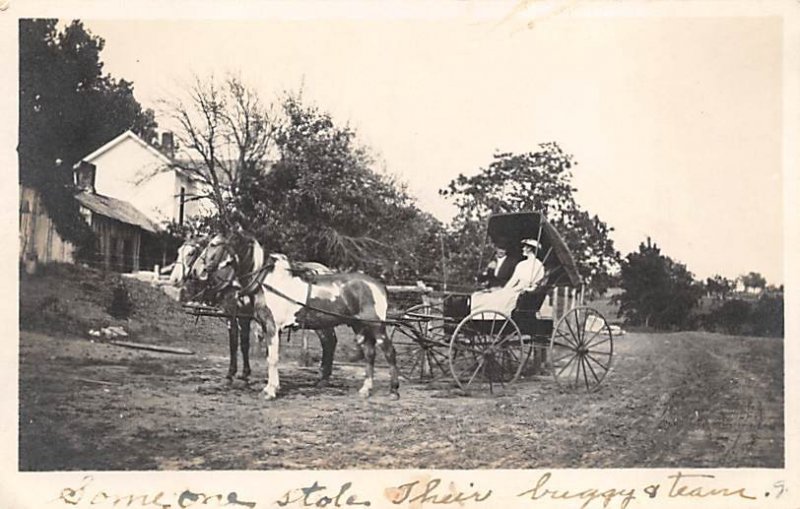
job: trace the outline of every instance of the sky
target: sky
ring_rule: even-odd
[[[761,272],[771,284],[783,283],[782,128],[782,26],[779,17],[580,17],[561,15],[529,21],[445,17],[438,19],[266,20],[243,21],[84,20],[87,28],[107,41],[101,57],[108,73],[134,82],[136,98],[145,106],[159,110],[159,100],[177,96],[198,76],[237,74],[266,100],[276,100],[284,90],[302,90],[304,97],[356,129],[360,141],[371,148],[388,171],[407,182],[420,207],[447,221],[455,208],[437,193],[459,174],[474,174],[491,162],[493,153],[535,151],[540,143],[555,141],[578,162],[573,174],[578,204],[613,227],[612,239],[624,256],[650,236],[665,254],[683,263],[700,279],[716,274],[732,278],[751,271]]]

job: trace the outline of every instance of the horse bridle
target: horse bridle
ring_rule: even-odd
[[[190,273],[192,267],[196,261],[200,258],[198,253],[191,262],[187,264],[181,260],[176,260],[173,265],[177,266],[180,265],[182,269],[182,274],[181,279],[182,281],[186,279]],[[200,250],[201,245],[194,242],[186,243],[185,246],[189,246],[193,247],[197,250]]]
[[[231,258],[231,263],[232,269],[229,276],[219,280],[219,282],[213,286],[204,288],[201,294],[208,293],[215,296],[230,287],[237,288],[237,295],[244,296],[252,295],[258,289],[269,266],[267,264],[257,269],[237,277],[240,263],[240,259],[237,253],[231,246],[232,237],[227,237],[218,247]],[[241,282],[236,280],[244,279],[256,275],[246,287],[241,288]],[[221,264],[217,264],[214,272],[218,272]]]

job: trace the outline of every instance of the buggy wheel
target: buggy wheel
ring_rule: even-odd
[[[437,379],[449,373],[447,362],[448,358],[445,352],[447,341],[444,329],[444,317],[441,307],[428,304],[419,304],[406,310],[392,331],[390,337],[397,353],[397,365],[401,376],[408,381],[429,381]]]
[[[579,306],[569,310],[560,318],[554,327],[551,339],[548,361],[550,369],[557,384],[566,389],[592,391],[597,389],[610,370],[613,352],[613,338],[610,327],[602,315],[591,307]]]
[[[451,373],[459,387],[466,392],[479,392],[486,391],[493,393],[496,388],[503,388],[517,380],[530,353],[531,341],[524,341],[519,328],[512,318],[502,313],[490,311],[480,311],[472,314],[462,320],[452,335],[449,350],[449,360]]]

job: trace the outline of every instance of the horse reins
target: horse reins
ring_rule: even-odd
[[[335,312],[317,308],[307,303],[303,303],[282,292],[276,288],[262,281],[261,286],[272,293],[302,308],[341,319],[346,322],[362,322],[378,324],[388,324],[397,325],[399,322],[395,320],[375,320],[363,318],[357,318],[340,314]],[[312,282],[308,282],[308,289],[307,298],[310,298],[311,290],[313,286]]]

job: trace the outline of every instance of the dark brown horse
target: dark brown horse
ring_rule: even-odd
[[[365,398],[372,394],[376,345],[382,347],[390,368],[390,396],[399,398],[399,385],[395,350],[385,331],[388,303],[385,285],[362,273],[343,273],[318,276],[312,281],[302,278],[284,255],[274,254],[267,256],[255,238],[242,233],[234,233],[227,237],[220,235],[214,236],[192,266],[192,276],[212,287],[225,284],[236,289],[239,294],[253,298],[254,316],[269,339],[268,380],[264,391],[267,399],[275,399],[280,386],[278,369],[279,355],[279,330],[294,326],[315,330],[328,329],[344,323],[352,328],[366,360],[365,380],[359,392]]]
[[[235,287],[221,285],[216,290],[191,278],[191,268],[208,243],[206,238],[198,237],[189,239],[178,248],[178,254],[170,276],[170,283],[181,288],[181,301],[204,301],[219,307],[230,317],[228,321],[230,358],[227,379],[232,381],[238,370],[238,358],[237,349],[241,349],[243,364],[241,379],[248,380],[252,370],[249,362],[251,317],[253,313],[252,298],[239,298]],[[322,349],[322,355],[318,385],[323,386],[327,384],[332,372],[332,367],[337,341],[334,328],[316,329]],[[297,262],[293,269],[304,278],[312,279],[318,275],[334,273],[331,269],[321,264],[313,262]]]

